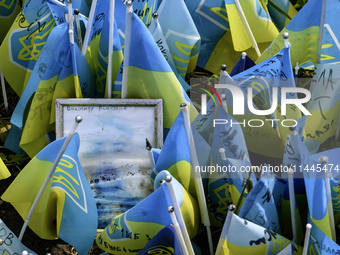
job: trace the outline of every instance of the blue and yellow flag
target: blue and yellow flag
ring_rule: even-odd
[[[28,248],[20,242],[20,241],[10,229],[6,226],[4,222],[0,219],[0,237],[3,241],[0,245],[0,251],[2,255],[13,254],[21,254],[24,252],[22,251],[27,251],[29,255],[36,255],[36,253]]]
[[[268,172],[264,172],[261,177],[251,191],[247,195],[238,214],[239,216],[265,228],[275,232],[281,234],[281,231],[278,214],[273,194],[276,183],[276,179],[273,173]]]
[[[173,61],[178,72],[184,79],[187,74],[189,74],[195,70],[198,57],[200,50],[200,42],[201,44],[200,36],[193,20],[183,0],[163,0],[157,10],[158,15],[158,21],[162,29],[165,39],[170,50]]]
[[[289,41],[291,45],[291,60],[292,66],[295,66],[296,62],[298,62],[300,66],[304,66],[304,64],[308,66],[311,62],[316,64],[318,46],[320,25],[321,12],[322,8],[322,1],[316,0],[310,0],[292,19],[280,33],[273,41],[269,47],[262,54],[256,61],[257,64],[273,56],[279,52],[284,46],[284,42],[283,33],[288,32],[289,34]]]
[[[28,81],[32,71],[51,31],[55,24],[54,20],[46,2],[42,4],[40,0],[32,0],[25,3],[21,12],[17,16],[14,22],[1,45],[0,50],[1,59],[0,64],[0,69],[7,81],[16,93],[21,96]],[[42,13],[38,10],[44,10]]]
[[[98,1],[95,8],[94,17],[98,17],[93,20],[91,27],[91,33],[87,47],[86,58],[90,65],[96,79],[96,97],[107,97],[108,90],[107,89],[107,74],[108,60],[110,13],[110,1]],[[123,15],[115,10],[114,20],[113,41],[112,64],[112,85],[111,83],[112,91],[112,97],[121,97],[121,81],[115,79],[120,71],[123,58],[122,48],[115,15]],[[116,1],[118,9],[123,3]]]
[[[330,238],[322,231],[320,229],[318,226],[312,223],[312,227],[310,231],[310,235],[309,240],[307,252],[308,255],[319,254],[325,255],[328,254],[335,254],[340,252],[340,246]]]
[[[216,255],[239,254],[241,255],[246,254],[256,254],[260,255],[266,254],[270,254],[274,255],[277,254],[287,246],[292,243],[292,255],[295,250],[296,245],[292,242],[284,237],[268,229],[262,227],[247,220],[240,217],[233,213],[230,222],[225,221],[224,225],[217,248]]]
[[[143,250],[137,253],[137,255],[142,255],[157,254],[162,253],[160,254],[175,255],[182,255],[173,225],[168,225],[160,231],[159,232],[156,236],[151,239],[143,249]]]
[[[32,157],[40,151],[48,143],[45,134],[55,131],[54,123],[55,121],[55,110],[54,102],[56,98],[82,98],[83,93],[93,94],[93,86],[94,82],[91,70],[85,59],[82,55],[77,45],[69,43],[68,26],[66,22],[54,28],[60,36],[58,45],[55,49],[37,88],[36,92],[33,97],[25,124],[20,142],[20,146],[24,149],[27,154]]]
[[[79,141],[79,136],[76,132],[72,138],[44,192],[29,222],[28,226],[41,238],[50,240],[60,238],[75,247],[79,254],[87,254],[91,247],[96,234],[98,220],[96,204],[90,187],[88,183],[78,158]],[[24,220],[28,213],[61,148],[66,138],[66,136],[55,141],[47,146],[35,156],[19,174],[1,197],[5,201],[10,202]]]
[[[281,31],[289,22],[292,18],[296,15],[297,11],[289,0],[272,0],[272,2],[276,5],[290,17],[290,19],[285,16],[281,13],[270,3],[267,4],[268,10],[269,13],[274,23],[279,31]]]
[[[329,138],[335,135],[337,128],[339,106],[340,92],[340,87],[335,85],[339,78],[340,64],[318,64],[313,77],[310,88],[311,94],[311,99],[308,105],[308,109],[312,115],[307,116],[304,128],[304,136],[309,139],[323,143]]]
[[[7,178],[11,175],[7,167],[4,163],[2,159],[0,157],[0,181],[1,179],[5,179]]]
[[[190,160],[190,151],[184,124],[183,113],[180,111],[168,134],[166,138],[163,146],[158,157],[155,161],[155,169],[153,169],[150,175],[151,182],[154,183],[156,177],[161,170],[166,170],[170,172],[174,176],[190,194],[196,197],[195,192],[196,194],[195,188],[194,175]]]
[[[19,0],[12,0],[10,1],[5,1],[1,2],[0,7],[0,21],[1,25],[0,32],[0,45],[7,33],[21,9],[21,5]]]
[[[296,178],[294,181],[294,189],[295,195],[294,197],[296,202],[295,207],[297,230],[297,242],[299,245],[302,241],[304,236],[303,227],[303,223],[306,224],[306,220],[305,219],[307,216],[306,210],[300,210],[303,205],[301,203],[298,205],[300,201],[299,197],[303,197],[304,201],[306,200],[304,184],[303,179]],[[278,212],[280,225],[281,229],[281,234],[288,238],[293,239],[292,233],[293,235],[292,227],[290,205],[290,198],[288,182],[287,182],[284,189],[283,193],[281,193],[282,198],[282,202]],[[304,206],[308,206],[305,203]]]
[[[120,215],[113,218],[111,222],[96,239],[97,246],[102,249],[110,253],[117,254],[124,254],[128,253],[135,254],[143,249],[151,239],[159,233],[163,228],[172,223],[170,215],[167,210],[168,206],[172,205],[168,189],[166,184],[163,184],[147,197],[139,203],[127,211]],[[200,221],[198,204],[175,179],[172,177],[177,200],[181,210],[189,235],[191,238],[197,234],[198,228]]]
[[[178,80],[163,56],[143,22],[132,12],[131,39],[128,71],[127,98],[141,98],[146,99],[150,98],[159,99],[163,99],[163,127],[166,129],[170,129],[180,110],[180,106],[182,103],[186,103],[192,120],[196,117],[197,112],[182,87]]]
[[[242,72],[254,66],[256,64],[247,56],[246,55],[244,59],[242,56],[237,60],[237,61],[233,67],[232,71],[230,72],[230,76],[232,77],[237,74]]]
[[[255,0],[248,0],[244,1],[240,1],[240,5],[243,11],[245,17],[249,25],[251,31],[257,43],[272,42],[279,33],[276,27],[272,21],[269,14],[266,6],[263,1]],[[234,49],[239,52],[244,51],[248,49],[253,46],[251,40],[248,35],[243,23],[241,19],[241,15],[234,1],[232,0],[225,0],[226,7],[230,29]]]

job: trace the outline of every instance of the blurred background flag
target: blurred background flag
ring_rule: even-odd
[[[28,225],[40,238],[52,240],[59,238],[70,244],[76,248],[78,254],[87,254],[91,247],[96,234],[98,221],[96,204],[92,192],[79,161],[78,157],[79,141],[79,136],[76,132],[72,138],[61,159],[52,178],[50,180],[30,220]],[[25,219],[40,188],[52,166],[66,138],[67,137],[63,137],[48,145],[35,156],[20,173],[4,193],[1,198],[5,201],[10,202],[24,220]]]
[[[5,179],[7,178],[11,175],[7,167],[4,163],[1,157],[0,159],[0,181],[1,179]]]
[[[289,22],[292,18],[296,15],[297,11],[289,0],[270,0],[272,1],[268,1],[267,7],[270,15],[274,23],[279,31],[281,31]],[[277,9],[280,8],[280,10]],[[284,13],[281,12],[283,11]]]
[[[0,5],[0,21],[1,25],[0,32],[0,45],[1,43],[5,37],[8,31],[12,25],[15,19],[19,13],[21,9],[21,4],[19,0],[13,0],[9,1],[3,1]]]

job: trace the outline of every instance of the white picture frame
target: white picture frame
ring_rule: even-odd
[[[80,137],[80,146],[78,154],[80,162],[94,195],[97,205],[99,221],[98,228],[103,229],[108,225],[113,217],[124,212],[139,202],[151,193],[153,189],[150,179],[151,166],[146,147],[146,139],[148,139],[153,147],[161,148],[163,144],[163,122],[162,99],[101,99],[56,99],[56,138],[67,136],[77,115],[82,116],[82,121],[78,126],[76,131]]]

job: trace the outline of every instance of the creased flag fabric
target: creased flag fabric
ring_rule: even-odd
[[[0,5],[0,21],[1,25],[0,32],[0,45],[7,33],[13,23],[21,8],[21,5],[19,0],[12,0],[10,1],[3,1]]]
[[[292,66],[295,66],[296,62],[298,62],[300,66],[309,65],[310,62],[316,64],[317,53],[319,37],[320,23],[322,5],[322,1],[316,0],[310,0],[304,6],[292,19],[280,33],[273,41],[269,47],[262,54],[256,61],[256,63],[259,63],[270,57],[275,55],[280,49],[284,47],[283,33],[288,32],[289,34],[289,41],[291,45],[291,60]]]
[[[287,24],[288,24],[290,20],[273,7],[271,3],[268,3],[267,5],[269,13],[274,23],[280,32]],[[272,2],[278,6],[282,10],[291,18],[292,18],[296,15],[297,11],[289,0],[273,0]]]
[[[320,228],[328,237],[332,238],[332,234],[330,220],[329,216],[331,212],[329,212],[327,204],[328,200],[326,193],[326,183],[325,176],[323,171],[313,171],[313,169],[321,168],[322,166],[319,162],[312,158],[311,158],[308,150],[304,144],[300,141],[298,150],[299,150],[301,157],[301,169],[303,169],[303,173],[306,192],[309,212],[308,221],[311,222]]]
[[[311,94],[311,99],[308,105],[308,109],[312,115],[307,116],[304,128],[305,137],[309,139],[318,141],[322,143],[326,141],[330,137],[334,136],[337,128],[339,105],[340,93],[340,89],[337,85],[340,76],[338,72],[340,71],[340,64],[318,64],[313,77],[310,88]]]
[[[17,16],[14,22],[1,45],[0,50],[0,54],[2,57],[2,61],[0,61],[0,69],[7,81],[16,93],[20,96],[24,90],[36,62],[52,28],[55,26],[55,22],[49,10],[46,2],[42,4],[40,0],[32,0],[25,3],[21,12]],[[46,10],[42,13],[38,12],[41,9]]]
[[[138,252],[138,254],[136,255],[144,255],[161,253],[169,255],[182,255],[178,241],[175,232],[173,225],[168,225],[159,232],[156,236],[151,239],[143,249],[142,251]]]
[[[90,37],[86,53],[86,57],[96,78],[96,97],[107,97],[107,77],[108,55],[110,13],[110,1],[104,0],[106,1],[98,1],[95,10],[94,15],[97,19],[93,19]],[[118,31],[116,19],[116,14],[123,15],[115,11],[113,33],[113,38],[112,71],[112,97],[121,97],[121,81],[115,80],[118,74],[123,60],[123,56],[120,38]],[[124,3],[116,1],[115,4],[118,8]]]
[[[157,10],[159,23],[161,27],[166,41],[168,45],[176,68],[179,74],[184,78],[186,74],[193,72],[196,66],[200,49],[201,39],[193,20],[183,0],[163,0]]]
[[[232,72],[231,70],[230,75],[231,77],[248,69],[254,66],[256,64],[247,56],[244,57],[246,58],[242,58],[242,55],[233,67]]]
[[[26,251],[31,255],[36,255],[36,253],[28,248],[20,242],[20,241],[10,229],[6,226],[4,222],[0,219],[0,238],[3,242],[0,246],[0,251],[2,255],[13,254],[21,254],[24,252],[22,251]]]
[[[169,64],[174,73],[181,84],[184,90],[187,91],[191,88],[190,87],[183,77],[179,73],[176,67],[176,65],[172,57],[171,51],[164,36],[163,31],[160,24],[158,20],[158,18],[154,18],[149,28],[149,30],[151,33],[157,45],[165,58]]]
[[[252,98],[254,109],[259,110],[265,110],[270,109],[273,105],[273,96],[281,97],[281,93],[280,88],[287,87],[295,88],[294,78],[290,61],[290,52],[289,48],[283,48],[278,54],[252,67],[245,71],[238,74],[233,77],[234,81],[238,84],[245,97],[249,95],[249,89],[252,89]],[[247,127],[242,126],[249,151],[272,157],[281,158],[283,154],[285,140],[290,131],[280,123],[286,119],[291,119],[298,120],[301,116],[301,112],[293,105],[287,105],[286,116],[281,115],[280,106],[279,102],[275,111],[271,114],[259,116],[257,114],[256,117],[261,119],[265,123],[259,128],[247,126]],[[244,121],[248,122],[249,119],[253,119],[254,114],[249,111],[249,104],[247,109],[245,106],[245,115],[232,115],[236,120],[240,122]],[[225,88],[222,93],[226,94],[227,104],[230,110],[229,112],[232,113],[230,106],[233,106],[232,93]],[[297,98],[296,92],[293,94],[287,93],[285,98]],[[273,94],[273,88],[277,88],[277,94]]]
[[[45,135],[55,131],[54,123],[55,121],[55,107],[54,103],[56,98],[82,98],[84,92],[85,95],[94,94],[93,88],[94,80],[93,75],[90,68],[77,45],[69,43],[68,28],[68,24],[64,23],[54,28],[60,33],[59,45],[55,48],[46,70],[42,78],[34,95],[23,130],[22,136],[20,141],[20,145],[28,155],[32,157],[48,144]]]
[[[219,245],[222,244],[222,248],[221,246],[216,247],[222,252],[216,252],[216,255],[239,254],[256,254],[260,255],[265,254],[277,254],[283,249],[291,243],[292,243],[292,254],[294,251],[296,245],[289,240],[282,236],[270,230],[264,228],[245,219],[243,219],[235,214],[232,214],[230,224],[228,230],[226,226],[227,221],[226,220],[221,235]]]
[[[96,243],[101,249],[114,254],[124,254],[128,253],[135,254],[143,249],[147,243],[163,229],[163,228],[172,223],[170,215],[166,208],[172,204],[167,186],[163,184],[147,197],[139,203],[127,211],[120,215],[113,218],[111,222],[96,239]],[[179,204],[190,237],[193,237],[197,232],[200,219],[198,215],[199,211],[197,202],[192,198],[178,182],[173,177],[172,182],[174,183],[177,200]]]
[[[254,223],[272,231],[281,234],[281,231],[278,214],[273,195],[274,190],[276,182],[275,176],[272,173],[266,172],[262,174],[260,179],[253,188],[248,194],[243,203],[238,216],[242,218],[246,219]]]
[[[46,70],[51,58],[51,54],[57,46],[60,40],[62,35],[58,29],[52,29],[37,59],[24,91],[23,91],[11,117],[11,121],[12,125],[9,133],[4,145],[7,148],[17,153],[26,154],[19,145],[21,137],[23,126],[25,122],[27,116],[25,116],[24,111],[29,109],[31,101],[30,101],[32,96],[36,91],[41,80]],[[50,0],[46,3],[50,6]]]
[[[324,255],[329,254],[335,254],[340,252],[340,246],[330,238],[314,224],[312,224],[312,227],[310,231],[310,235],[307,252],[308,255],[316,254],[320,254]]]
[[[7,178],[11,175],[7,167],[4,163],[2,159],[0,157],[0,181],[1,179],[5,179]]]
[[[190,192],[190,194],[194,195],[196,191],[195,190],[195,186],[193,172],[190,160],[190,153],[189,144],[187,138],[184,124],[183,113],[180,111],[168,134],[166,138],[163,146],[158,157],[155,161],[155,169],[153,169],[150,175],[150,178],[153,184],[156,177],[161,170],[166,170],[170,172],[174,177],[178,181],[182,184],[184,188]]]
[[[76,132],[72,138],[62,157],[39,202],[29,222],[28,226],[40,237],[44,239],[57,239],[58,237],[67,242],[76,248],[78,254],[87,254],[91,247],[96,234],[98,221],[96,204],[91,190],[79,161],[78,157],[79,141],[79,136]],[[10,202],[24,220],[26,218],[31,206],[51,168],[66,138],[66,136],[55,141],[47,146],[35,156],[19,174],[1,197],[5,201]]]
[[[253,0],[248,0],[244,1],[240,1],[240,5],[255,39],[257,43],[272,42],[279,33],[276,27],[272,21],[268,12],[266,5],[263,5],[263,1]],[[241,16],[233,0],[225,0],[226,7],[228,18],[233,44],[235,51],[244,51],[252,47],[251,41],[241,20],[240,16]]]
[[[159,98],[163,99],[163,127],[166,129],[170,129],[180,110],[180,106],[182,103],[186,103],[192,120],[196,117],[197,112],[182,87],[178,80],[163,56],[143,22],[132,12],[131,38],[128,73],[127,98]]]

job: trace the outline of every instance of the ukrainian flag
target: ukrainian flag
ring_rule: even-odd
[[[20,141],[20,145],[31,158],[49,143],[44,135],[55,131],[54,123],[55,121],[54,112],[54,102],[55,98],[81,98],[83,92],[90,91],[91,86],[94,84],[91,70],[86,62],[85,58],[81,54],[77,46],[69,43],[68,24],[64,23],[54,28],[60,35],[59,43],[52,55],[51,59],[34,95],[29,110],[26,122],[24,126],[22,136]],[[81,84],[84,87],[82,92]],[[80,72],[78,76],[78,68]]]
[[[246,18],[250,28],[257,43],[272,42],[279,33],[276,27],[272,21],[268,12],[267,6],[263,4],[262,1],[254,0],[247,0],[245,1],[240,1],[241,7]],[[234,48],[235,51],[244,51],[252,47],[251,41],[241,20],[240,15],[236,6],[233,0],[225,0],[226,8],[229,22],[230,30]]]
[[[312,115],[307,116],[304,129],[304,134],[306,138],[318,141],[322,143],[326,141],[329,138],[335,135],[337,128],[339,106],[340,92],[339,86],[335,85],[340,77],[338,73],[340,70],[340,64],[318,64],[313,77],[313,80],[310,87],[311,95],[311,99],[308,105],[308,109]]]
[[[12,0],[10,1],[2,1],[0,4],[0,21],[1,25],[0,34],[0,45],[1,43],[5,37],[8,31],[12,25],[21,8],[20,1],[18,0]]]
[[[143,249],[143,250],[138,253],[137,255],[142,255],[157,254],[162,253],[160,254],[175,255],[182,255],[182,254],[179,243],[176,236],[175,230],[172,224],[171,224],[162,229],[155,237],[151,239]]]
[[[110,253],[115,254],[137,253],[145,247],[149,240],[158,234],[163,228],[172,223],[171,217],[167,209],[172,204],[167,186],[163,184],[147,197],[139,203],[127,211],[120,215],[113,218],[111,222],[96,239],[97,245],[102,249]],[[200,221],[198,204],[196,200],[191,197],[181,185],[173,178],[172,180],[178,203],[181,209],[181,212],[189,234],[191,238],[197,234],[198,228]]]
[[[198,57],[200,49],[201,39],[193,20],[183,0],[163,0],[157,10],[159,23],[165,36],[164,36],[169,47],[173,61],[178,72],[183,78],[187,75],[193,72],[196,67]]]
[[[224,225],[217,248],[216,255],[239,254],[241,255],[246,254],[256,254],[260,255],[267,254],[277,254],[287,246],[292,243],[292,253],[296,246],[294,243],[282,236],[270,230],[269,230],[240,217],[233,213],[230,222],[225,221]]]
[[[171,175],[173,175],[192,196],[196,197],[196,193],[194,177],[194,173],[191,165],[190,158],[190,151],[184,124],[183,113],[180,111],[168,134],[158,157],[155,161],[155,169],[153,169],[150,175],[151,182],[153,183],[156,177],[160,171],[165,170],[169,171]]]
[[[249,220],[252,222],[265,228],[281,234],[281,231],[278,214],[276,206],[273,195],[276,183],[276,178],[272,172],[264,172],[261,177],[251,191],[247,195],[242,205],[238,215],[242,218]]]
[[[91,247],[96,234],[98,221],[96,204],[90,187],[88,183],[78,158],[79,141],[79,136],[76,132],[72,138],[44,192],[29,222],[28,226],[41,238],[50,240],[60,238],[74,246],[79,254],[87,254]],[[37,154],[19,174],[1,197],[5,201],[10,202],[24,220],[25,220],[32,205],[60,150],[66,138],[67,137],[63,137],[50,144]]]
[[[280,33],[273,41],[269,47],[262,54],[256,61],[257,64],[275,55],[281,49],[284,47],[283,33],[288,32],[289,34],[289,41],[291,45],[291,62],[294,67],[297,61],[300,66],[305,64],[309,65],[308,61],[316,64],[319,37],[320,23],[322,5],[322,1],[316,0],[310,0],[292,19]]]
[[[49,11],[46,1],[42,4],[40,0],[33,0],[27,2],[23,7],[22,11],[18,14],[15,20],[0,47],[0,52],[1,58],[0,65],[0,69],[7,81],[16,93],[21,96],[30,77],[32,71],[51,31],[55,25],[55,22],[50,11]],[[41,14],[39,11],[41,9],[47,10]]]
[[[2,159],[0,157],[0,181],[1,179],[5,179],[7,178],[11,175],[7,167],[4,163]]]
[[[268,3],[267,5],[269,13],[274,23],[280,32],[287,24],[288,24],[291,19],[288,18],[282,14],[275,8],[273,7],[271,3]],[[289,0],[273,0],[271,1],[275,4],[291,18],[293,18],[297,13],[297,11]]]
[[[110,14],[110,1],[98,1],[95,10],[94,16],[100,18],[94,19],[91,28],[90,40],[87,46],[86,58],[90,65],[93,73],[95,74],[96,84],[96,97],[107,97],[107,77],[108,55],[109,32]],[[123,58],[122,48],[117,26],[116,17],[114,23],[113,43],[112,64],[112,97],[121,97],[121,81],[115,81],[118,74],[119,73]],[[122,14],[115,11],[115,15],[122,15]],[[116,3],[118,6],[119,2]]]
[[[141,20],[132,12],[131,39],[130,52],[128,61],[129,65],[127,68],[128,73],[127,90],[127,98],[141,98],[146,99],[151,98],[155,99],[159,98],[163,99],[163,127],[166,129],[170,129],[176,118],[180,110],[180,106],[182,103],[186,103],[189,109],[191,121],[197,116],[197,112],[182,87],[180,83],[173,72],[154,41],[151,34]]]

